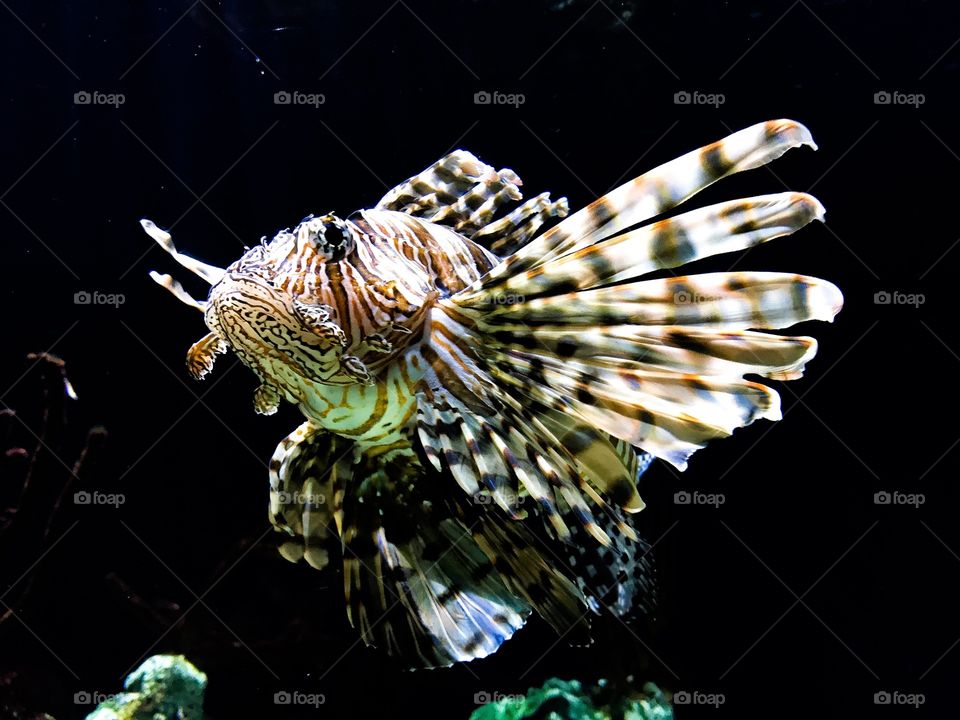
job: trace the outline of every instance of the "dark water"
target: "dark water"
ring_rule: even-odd
[[[65,531],[69,534],[34,567],[35,587],[0,630],[0,692],[13,704],[64,719],[85,714],[74,692],[115,692],[123,675],[146,653],[185,652],[210,676],[207,708],[213,717],[468,717],[477,692],[518,693],[551,677],[651,679],[667,689],[724,694],[722,708],[679,707],[678,717],[948,717],[960,668],[956,383],[960,359],[955,317],[960,129],[957,112],[960,15],[952,3],[788,2],[756,3],[414,2],[35,3],[3,2],[0,181],[3,252],[3,402],[36,423],[38,380],[22,376],[26,352],[50,349],[65,360],[81,401],[71,413],[73,438],[95,423],[109,431],[95,487],[125,495],[122,508],[67,509],[44,543],[14,548],[1,572],[9,586]],[[662,606],[655,622],[628,630],[614,621],[598,623],[596,645],[570,649],[537,619],[487,661],[447,671],[404,673],[360,643],[345,619],[340,576],[287,565],[267,545],[265,464],[277,442],[300,421],[290,408],[269,419],[252,414],[253,375],[225,358],[206,385],[190,383],[183,370],[184,351],[205,332],[198,314],[178,304],[147,278],[150,268],[184,277],[137,226],[143,215],[170,227],[181,249],[223,266],[260,238],[313,212],[348,212],[375,203],[384,190],[458,145],[522,175],[529,196],[549,188],[578,207],[635,174],[754,122],[792,117],[811,127],[821,151],[796,151],[771,167],[725,181],[695,200],[699,204],[756,193],[811,189],[828,207],[828,224],[749,252],[738,268],[801,272],[830,279],[844,290],[847,305],[835,325],[804,328],[822,343],[805,379],[782,387],[785,421],[751,427],[701,453],[679,479],[660,465],[645,478],[643,531],[656,545]],[[672,495],[681,488],[725,495],[718,509],[676,506]],[[277,690],[325,694],[322,709],[275,707]],[[921,709],[878,707],[876,692],[923,693]],[[921,508],[876,505],[876,492],[924,493]],[[476,105],[479,90],[523,94],[523,106]],[[120,308],[74,304],[80,291],[123,294]],[[921,307],[875,304],[880,291],[923,294]],[[282,91],[324,95],[323,105],[277,105],[273,96]],[[724,96],[719,106],[674,103],[683,91]],[[34,443],[16,423],[6,445]],[[57,452],[70,464],[79,448],[75,438]],[[729,257],[704,262],[702,269],[727,270]]]

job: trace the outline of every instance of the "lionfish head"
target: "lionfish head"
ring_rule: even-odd
[[[302,401],[304,381],[338,384],[369,380],[364,367],[343,354],[349,342],[343,329],[335,321],[333,308],[319,302],[323,289],[319,266],[340,261],[353,252],[360,232],[350,223],[331,214],[318,217],[309,216],[291,230],[284,230],[247,251],[224,270],[197,260],[177,251],[169,234],[147,219],[140,224],[176,261],[211,284],[207,301],[193,299],[174,278],[151,271],[151,277],[185,303],[202,311],[210,333],[188,351],[187,364],[191,374],[200,379],[211,370],[215,356],[231,349],[261,378],[262,384],[256,403],[260,412],[273,412],[282,395],[293,401]]]

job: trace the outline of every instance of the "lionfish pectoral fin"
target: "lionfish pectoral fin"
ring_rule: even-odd
[[[353,442],[327,432],[307,421],[279,444],[270,463],[270,519],[280,536],[280,555],[295,562],[302,559],[317,569],[325,568],[338,549],[342,549],[344,588],[348,619],[368,645],[377,646],[412,667],[433,668],[490,655],[523,624],[530,606],[508,589],[496,568],[475,540],[436,476],[428,476],[412,448],[403,442],[386,451],[360,452]]]
[[[189,373],[195,380],[201,380],[212,370],[217,356],[226,352],[228,348],[227,344],[212,331],[192,345],[187,354],[186,365]]]
[[[588,421],[561,413],[551,426],[543,419],[556,411],[526,394],[500,383],[494,367],[483,363],[480,346],[497,344],[502,339],[477,333],[462,314],[450,312],[442,301],[431,316],[431,338],[444,339],[442,349],[424,348],[430,371],[418,396],[418,432],[426,457],[436,469],[446,468],[468,496],[474,496],[488,521],[487,534],[505,559],[523,557],[526,565],[536,562],[541,568],[533,576],[561,595],[517,591],[564,633],[569,628],[571,603],[584,607],[606,607],[621,616],[653,607],[652,564],[626,510],[639,509],[635,486],[637,462],[623,460],[611,441],[600,432],[590,433]],[[527,510],[544,524],[549,538],[531,542],[513,531],[519,509]],[[523,583],[536,582],[513,564],[512,571],[498,567],[507,579],[518,575]],[[579,447],[571,442],[571,432],[584,434]],[[526,375],[529,383],[539,380],[535,369]],[[585,458],[578,458],[577,449],[587,452]],[[602,475],[614,468],[613,477]],[[571,599],[569,586],[576,588]]]
[[[780,379],[798,376],[817,348],[812,338],[772,335],[754,330],[778,329],[811,319],[832,320],[843,304],[841,292],[828,281],[788,273],[730,272],[641,280],[643,275],[721,253],[741,250],[796,231],[824,215],[817,199],[802,193],[783,193],[733,201],[694,210],[623,233],[626,229],[666,211],[722,177],[766,164],[793,147],[814,144],[807,129],[794,121],[780,120],[755,125],[668,163],[620,187],[571,216],[498,265],[470,287],[448,299],[455,315],[471,317],[478,341],[476,351],[498,387],[589,424],[683,469],[693,451],[760,418],[776,420],[781,417],[778,393],[769,387],[743,378],[747,373]],[[521,301],[503,304],[504,295]]]
[[[804,193],[783,193],[718,204],[631,229],[669,210],[722,177],[766,164],[795,146],[814,145],[808,129],[791,120],[759,124],[683,156],[617,188],[528,243],[467,288],[435,304],[423,354],[431,368],[418,395],[418,432],[428,461],[438,470],[446,468],[467,494],[478,494],[487,509],[502,509],[498,523],[517,516],[517,498],[529,499],[567,559],[565,570],[592,609],[605,606],[619,616],[653,605],[653,570],[646,544],[636,536],[631,515],[643,507],[635,482],[653,455],[684,469],[689,456],[715,438],[724,437],[759,418],[780,419],[779,395],[769,387],[745,379],[746,374],[781,379],[798,376],[817,348],[812,338],[780,336],[759,332],[813,319],[831,320],[843,304],[839,290],[829,282],[787,273],[722,273],[644,280],[640,276],[709,256],[741,250],[796,231],[824,215],[820,203]]]
[[[531,607],[510,589],[468,528],[473,524],[459,512],[470,513],[469,503],[453,503],[438,477],[427,473],[411,447],[405,446],[372,456],[364,453],[352,470],[354,479],[347,483],[343,503],[344,583],[350,622],[359,629],[365,642],[378,647],[416,667],[441,667],[490,655],[524,623]]]
[[[488,409],[465,383],[445,363],[439,352],[431,361],[435,375],[418,394],[418,433],[426,456],[436,470],[447,469],[466,494],[481,517],[473,532],[482,548],[492,558],[504,581],[562,634],[576,630],[576,644],[588,641],[588,628],[580,626],[586,609],[605,605],[618,616],[651,608],[653,601],[652,565],[629,517],[614,503],[620,499],[629,506],[633,495],[602,484],[592,485],[569,442],[568,431],[560,438],[540,419],[551,410],[512,392],[488,399],[495,407]],[[541,521],[548,532],[545,540],[528,533],[517,509]],[[485,386],[493,380],[476,367],[470,373]],[[612,449],[602,456],[607,468],[620,462]],[[633,477],[633,469],[620,468],[615,475]],[[589,441],[598,444],[606,441],[598,434]]]
[[[524,600],[554,629],[556,633],[571,645],[583,646],[592,643],[587,599],[577,585],[574,572],[564,560],[558,562],[557,550],[546,551],[543,542],[524,522],[504,522],[492,513],[481,511],[471,525],[476,542],[493,563],[507,587]]]
[[[482,290],[489,291],[512,278],[525,277],[525,272],[581,250],[598,254],[597,261],[610,254],[587,250],[590,246],[675,207],[723,177],[767,164],[791,149],[804,145],[816,148],[808,129],[793,120],[776,120],[757,124],[666,163],[622,185],[569,217],[540,236],[494,268],[472,286],[458,294],[458,303],[467,304]],[[718,217],[720,233],[704,232],[703,240],[680,233],[656,232],[657,224],[636,231],[646,233],[635,245],[620,247],[632,249],[630,260],[637,265],[638,273],[658,267],[672,267],[684,264],[695,258],[738,249],[738,242],[722,242],[730,235],[739,238],[739,248],[753,240],[777,237],[776,232],[760,239],[749,233],[750,207],[740,208],[746,215],[742,224],[731,223],[719,206],[712,206],[711,211]],[[794,225],[780,234],[787,234],[798,228]]]
[[[608,498],[625,512],[632,513],[642,510],[645,505],[637,490],[637,456],[631,446],[618,447],[617,439],[596,429],[591,425],[567,414],[551,411],[542,415],[541,421],[573,455],[585,478],[603,497]]]

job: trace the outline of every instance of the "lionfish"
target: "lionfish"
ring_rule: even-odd
[[[744,374],[779,380],[797,379],[817,350],[814,338],[761,332],[813,319],[831,321],[843,304],[839,288],[821,279],[777,272],[725,272],[678,276],[672,269],[701,258],[750,248],[824,218],[823,206],[809,194],[787,192],[725,202],[656,220],[719,178],[764,165],[799,145],[816,146],[808,129],[792,120],[760,123],[657,167],[568,216],[568,202],[543,193],[521,204],[520,179],[511,169],[497,170],[459,149],[388,192],[375,207],[348,216],[312,215],[250,249],[224,270],[177,252],[170,235],[146,219],[142,227],[177,261],[212,285],[205,303],[194,299],[170,275],[150,275],[188,305],[203,311],[208,333],[188,350],[187,371],[198,380],[210,372],[217,356],[231,349],[258,377],[255,412],[273,414],[283,399],[298,406],[307,419],[278,445],[269,465],[269,519],[282,536],[279,552],[289,560],[325,569],[340,546],[348,618],[364,640],[415,667],[441,667],[490,655],[536,611],[565,639],[588,642],[591,613],[610,612],[621,618],[652,610],[654,567],[630,517],[644,507],[636,483],[655,457],[683,471],[692,452],[756,420],[781,418],[778,393]],[[537,234],[552,219],[566,218]]]

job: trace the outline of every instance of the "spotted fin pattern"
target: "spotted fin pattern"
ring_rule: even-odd
[[[782,193],[723,203],[696,210],[631,231],[567,254],[547,264],[500,281],[486,290],[524,299],[525,303],[540,297],[558,295],[636,279],[655,270],[672,268],[709,256],[748,248],[775,238],[793,233],[813,220],[823,220],[824,209],[814,197],[800,193]]]
[[[410,449],[372,457],[364,455],[352,470],[352,480],[343,497],[344,585],[350,621],[359,630],[366,643],[385,649],[391,655],[415,661],[421,667],[437,667],[487,656],[521,627],[530,611],[529,605],[506,587],[490,558],[483,552],[433,480],[425,474]]]
[[[550,540],[541,539],[523,523],[506,522],[492,513],[480,512],[473,533],[478,545],[493,562],[504,582],[516,595],[524,599],[561,636],[572,645],[586,645],[591,643],[588,604],[572,564],[563,559],[565,550],[548,551]],[[596,545],[589,542],[588,547]]]
[[[809,130],[802,125],[790,120],[778,120],[758,124],[735,133],[722,140],[686,154],[626,183],[579,211],[542,235],[492,270],[461,295],[460,300],[463,305],[479,290],[492,290],[500,280],[543,265],[554,259],[573,252],[613,235],[671,209],[721,178],[742,171],[759,167],[776,159],[792,148],[804,145],[816,148]]]
[[[520,178],[510,169],[495,170],[464,150],[458,150],[441,159],[422,172],[387,192],[375,209],[399,211],[433,223],[448,226],[502,257],[514,252],[532,239],[537,231],[548,219],[566,217],[569,208],[565,197],[553,202],[548,193],[543,193],[528,201],[505,216],[495,220],[495,216],[501,208],[522,199]]]
[[[337,530],[334,524],[341,500],[334,484],[337,478],[348,474],[352,455],[352,443],[317,427],[309,421],[304,423],[279,444],[269,465],[270,492],[269,517],[275,529],[284,536],[279,548],[282,556],[293,562],[304,560],[316,569],[322,569],[328,565],[331,550],[335,549]]]
[[[786,119],[757,125],[664,165],[624,185],[549,230],[442,305],[478,341],[471,351],[474,366],[482,366],[497,387],[578,419],[684,469],[690,455],[705,444],[759,418],[780,419],[779,396],[771,388],[742,378],[748,371],[783,380],[798,376],[817,348],[812,338],[791,338],[752,332],[785,327],[810,319],[831,320],[842,306],[842,295],[832,283],[798,275],[756,272],[720,273],[641,280],[642,275],[700,258],[741,249],[790,233],[823,216],[822,205],[808,194],[788,193],[722,203],[631,230],[632,226],[670,209],[721,177],[762,165],[798,145],[813,145],[809,130]]]

